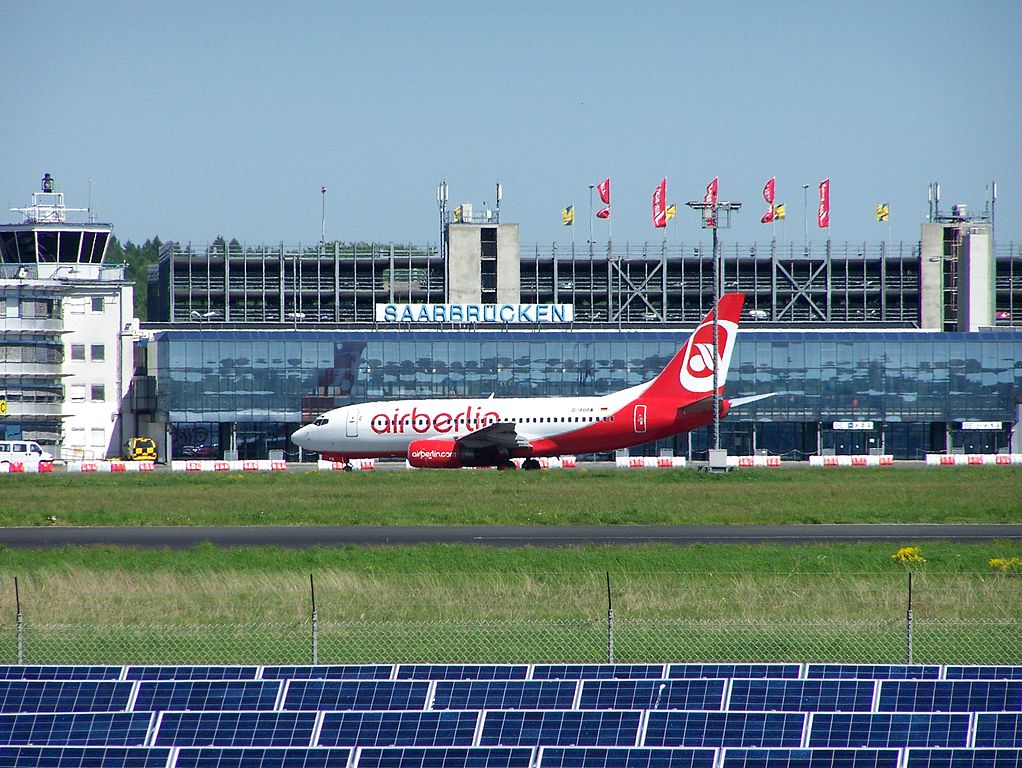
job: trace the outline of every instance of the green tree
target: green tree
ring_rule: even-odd
[[[123,245],[112,235],[105,260],[109,263],[125,263],[125,279],[134,284],[134,314],[142,321],[147,320],[148,267],[158,264],[162,243],[159,237],[148,239],[140,246],[128,240]]]

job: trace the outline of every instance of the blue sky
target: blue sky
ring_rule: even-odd
[[[927,184],[940,181],[944,208],[959,202],[981,211],[991,180],[998,183],[997,240],[1022,242],[1022,75],[1018,62],[1022,5],[1012,2],[783,3],[525,2],[423,3],[99,2],[5,5],[0,63],[6,76],[2,93],[0,201],[7,207],[25,205],[44,171],[52,173],[71,205],[87,205],[90,178],[93,207],[122,240],[167,239],[205,243],[220,234],[250,243],[319,241],[322,185],[326,185],[326,238],[424,244],[437,241],[436,184],[446,178],[452,203],[493,204],[496,181],[503,184],[502,220],[520,223],[522,245],[571,241],[559,210],[576,204],[576,240],[586,240],[590,185],[611,176],[614,243],[660,242],[649,215],[652,190],[666,175],[669,203],[701,198],[707,181],[719,175],[722,198],[744,201],[727,240],[768,242],[771,227],[760,224],[763,182],[776,175],[778,200],[788,204],[784,239],[802,242],[804,184],[809,184],[810,240],[827,239],[814,220],[816,184],[831,177],[832,239],[875,242],[887,237],[887,226],[874,222],[873,204],[890,202],[892,240],[914,242],[927,212]],[[694,213],[684,209],[672,223],[671,241],[705,240]],[[595,222],[595,238],[606,239],[606,223]]]

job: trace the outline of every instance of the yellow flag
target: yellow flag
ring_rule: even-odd
[[[786,216],[785,215],[785,204],[781,203],[774,206],[773,212],[775,220],[784,220]]]
[[[666,220],[670,220],[676,216],[676,205],[672,204],[673,205],[668,206],[665,212],[666,214]]]
[[[453,219],[453,223],[462,223],[462,206],[457,206],[454,210]]]
[[[574,214],[573,207],[574,206],[570,205],[562,209],[562,221],[564,226],[569,226],[573,225],[574,219]]]
[[[885,203],[875,205],[876,220],[879,222],[884,222],[889,220],[889,204]]]

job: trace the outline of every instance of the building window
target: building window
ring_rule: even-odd
[[[92,312],[100,313],[104,311],[104,297],[92,297],[91,304]]]
[[[95,344],[91,345],[90,354],[92,361],[101,361],[105,360],[105,348],[103,344]]]
[[[85,344],[71,344],[71,361],[85,361]]]
[[[86,393],[85,384],[70,384],[70,398],[71,402],[84,402]]]
[[[90,390],[90,400],[94,402],[101,402],[105,401],[105,385],[101,384],[92,384]]]
[[[104,448],[106,444],[105,430],[101,429],[96,429],[94,428],[90,430],[91,436],[91,446],[94,448]]]

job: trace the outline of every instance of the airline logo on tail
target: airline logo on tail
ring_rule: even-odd
[[[702,323],[691,336],[685,354],[684,361],[680,369],[679,380],[683,388],[694,393],[710,393],[713,389],[713,373],[715,353],[713,342],[713,324],[711,319]],[[737,332],[738,324],[718,317],[718,343],[724,354],[719,359],[717,372],[718,386],[723,384],[726,378]]]

